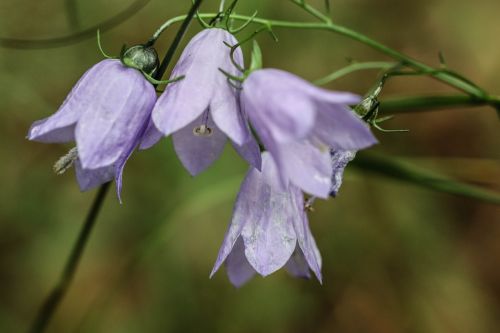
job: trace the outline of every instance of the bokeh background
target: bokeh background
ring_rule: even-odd
[[[230,285],[223,269],[211,281],[208,277],[232,212],[232,204],[247,167],[230,148],[211,169],[193,180],[177,161],[169,139],[150,150],[135,154],[126,167],[122,206],[113,194],[108,196],[75,280],[49,328],[48,332],[221,332],[458,333],[499,332],[500,322],[500,207],[434,192],[349,168],[340,197],[317,204],[309,219],[324,260],[324,283],[294,279],[281,271],[265,279],[258,277],[239,290]],[[79,193],[72,171],[57,177],[50,168],[71,146],[38,144],[24,139],[31,122],[54,113],[81,73],[101,59],[94,38],[64,47],[38,50],[0,49],[0,332],[24,332],[60,273],[95,193]],[[496,95],[500,94],[500,46],[498,42],[500,2],[496,0],[467,1],[445,0],[332,0],[332,14],[336,22],[346,25],[437,67],[439,51],[443,51],[448,64]],[[374,150],[495,190],[500,190],[500,121],[490,108],[470,108],[399,116],[385,126],[412,129],[408,134],[377,134],[381,142]],[[349,58],[361,61],[388,59],[358,43],[330,33],[278,30],[279,44],[265,34],[258,38],[264,52],[265,66],[288,69],[312,81],[344,66]],[[128,6],[132,0],[75,1],[79,28],[68,20],[67,6],[64,0],[1,0],[0,5],[0,37],[41,38],[61,36],[101,22]],[[107,52],[117,54],[123,44],[143,43],[164,20],[187,12],[191,1],[152,1],[143,9],[101,37]],[[287,1],[242,0],[237,12],[250,13],[257,9],[261,16],[297,20],[313,19]],[[450,91],[439,83],[425,78],[400,78],[389,83],[383,97]],[[329,87],[365,93],[375,81],[377,72],[362,72],[332,83]],[[175,29],[164,34],[158,48],[163,55],[173,36]],[[206,0],[203,11],[216,11],[218,2]],[[201,29],[196,22],[190,28],[191,35]],[[321,7],[323,1],[311,1]]]

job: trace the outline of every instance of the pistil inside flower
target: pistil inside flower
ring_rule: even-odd
[[[210,137],[213,133],[213,129],[208,126],[209,114],[209,110],[208,110],[203,114],[202,121],[202,125],[198,126],[193,129],[193,133],[195,136],[204,137]]]
[[[200,137],[209,137],[213,134],[213,130],[205,124],[203,124],[193,129],[193,134]]]

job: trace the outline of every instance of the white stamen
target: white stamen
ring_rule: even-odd
[[[197,127],[196,126],[193,130],[193,134],[196,136],[205,137],[209,137],[213,134],[213,130],[205,124],[202,125]]]

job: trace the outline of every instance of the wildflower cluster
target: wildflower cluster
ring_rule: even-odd
[[[76,147],[56,165],[61,173],[74,163],[78,182],[83,192],[114,179],[120,197],[124,166],[135,149],[148,149],[164,137],[171,136],[176,153],[186,170],[193,176],[205,171],[221,154],[228,140],[250,167],[237,198],[233,216],[211,275],[225,262],[230,280],[236,286],[242,285],[256,273],[266,276],[284,267],[294,276],[309,278],[311,270],[321,282],[321,257],[309,227],[306,203],[303,196],[326,199],[338,194],[344,169],[358,151],[374,145],[377,141],[366,122],[349,107],[362,101],[358,95],[322,89],[293,74],[279,69],[261,68],[258,59],[253,59],[251,70],[246,70],[242,51],[235,35],[216,21],[198,34],[187,44],[167,83],[153,79],[159,65],[156,53],[150,43],[123,49],[119,59],[106,59],[89,69],[76,84],[60,108],[54,115],[34,123],[28,133],[28,139],[48,143],[76,142]],[[156,84],[168,83],[162,94],[157,98]]]

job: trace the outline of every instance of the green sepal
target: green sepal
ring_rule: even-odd
[[[257,41],[254,38],[253,43],[253,47],[251,55],[251,59],[250,72],[263,68],[262,52],[260,47]]]

